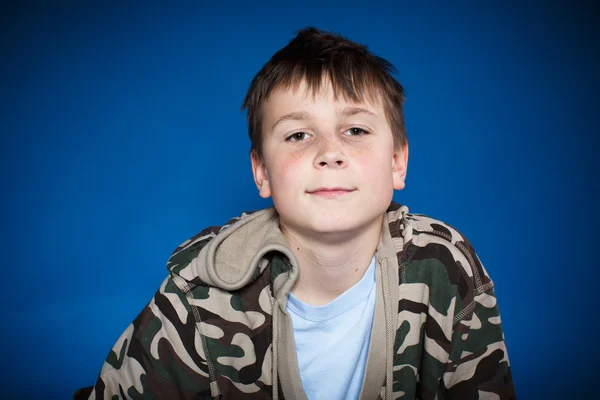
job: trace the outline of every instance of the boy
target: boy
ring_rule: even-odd
[[[422,215],[410,214],[407,208],[392,202],[393,191],[404,189],[408,154],[402,107],[404,99],[402,86],[391,76],[393,65],[369,52],[367,48],[331,33],[307,28],[271,58],[252,81],[243,106],[247,109],[253,174],[260,196],[273,199],[274,207],[236,217],[222,228],[210,227],[176,249],[167,264],[170,274],[152,300],[117,341],[104,366],[89,399],[144,398],[175,399],[268,399],[434,399],[515,398],[493,284],[467,240],[452,227]]]

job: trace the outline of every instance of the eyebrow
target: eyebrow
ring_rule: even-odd
[[[299,121],[306,120],[310,119],[310,114],[307,112],[291,112],[293,113],[286,114],[276,120],[276,121],[272,126],[271,130],[273,130],[280,124],[286,121]],[[367,109],[359,107],[346,107],[340,114],[344,116],[352,116],[362,114],[366,114],[377,118],[377,114]]]
[[[274,130],[276,126],[286,121],[295,121],[306,120],[310,118],[310,116],[308,112],[292,112],[281,117],[273,124],[271,130]]]
[[[359,107],[346,107],[341,113],[341,115],[346,116],[352,116],[360,114],[366,114],[374,117],[378,116],[373,112],[367,109]]]

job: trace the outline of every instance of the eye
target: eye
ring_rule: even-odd
[[[344,132],[344,134],[351,136],[362,136],[367,134],[370,133],[361,128],[357,127],[353,127]]]
[[[305,140],[310,136],[308,133],[304,132],[296,132],[287,137],[285,140],[289,142],[297,142]]]

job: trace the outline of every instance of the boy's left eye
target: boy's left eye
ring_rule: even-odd
[[[361,136],[369,133],[365,130],[361,128],[357,127],[353,127],[344,132],[344,134],[351,136]]]

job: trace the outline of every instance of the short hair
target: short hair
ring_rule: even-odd
[[[397,71],[390,62],[370,52],[367,46],[356,43],[340,35],[310,27],[301,30],[286,46],[275,53],[252,80],[242,106],[242,110],[247,109],[248,131],[251,143],[251,151],[256,151],[258,156],[262,159],[262,106],[274,89],[289,89],[297,86],[305,79],[309,89],[315,93],[320,89],[324,78],[330,80],[335,98],[342,96],[347,101],[358,102],[367,101],[376,101],[381,98],[388,123],[391,128],[396,146],[404,146],[407,142],[403,111],[403,105],[405,98],[403,86],[391,75]]]

